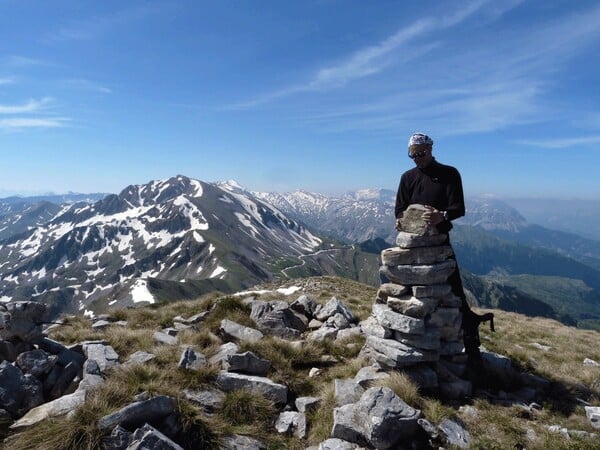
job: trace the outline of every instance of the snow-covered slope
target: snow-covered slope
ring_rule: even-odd
[[[180,176],[169,179],[126,187],[119,195],[111,195],[91,205],[74,205],[50,221],[0,243],[0,299],[37,299],[51,304],[56,312],[85,310],[96,300],[108,297],[110,306],[130,304],[140,300],[149,301],[142,280],[154,278],[174,280],[220,279],[238,287],[250,286],[271,277],[271,265],[280,260],[308,253],[320,246],[321,240],[277,209],[252,195],[234,183],[206,183]]]
[[[390,242],[395,239],[393,207],[394,209],[395,194],[392,190],[378,189],[365,189],[346,193],[337,197],[299,191],[281,194],[275,193],[253,193],[257,196],[275,205],[285,213],[303,222],[322,233],[351,242],[360,242],[377,237],[382,237]]]

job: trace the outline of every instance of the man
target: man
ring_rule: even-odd
[[[402,175],[396,198],[395,215],[397,219],[396,228],[398,229],[400,223],[398,219],[402,217],[402,213],[412,204],[420,204],[431,207],[423,216],[431,225],[436,226],[441,233],[447,233],[453,228],[450,221],[465,215],[465,210],[462,184],[459,172],[453,167],[438,163],[432,155],[433,140],[427,135],[420,133],[415,133],[410,138],[408,144],[408,156],[415,161],[416,167],[406,172]]]
[[[422,216],[431,226],[435,226],[440,233],[448,233],[453,227],[451,221],[465,215],[464,197],[461,178],[458,170],[453,167],[441,164],[432,155],[433,140],[428,136],[422,133],[415,133],[410,138],[408,144],[408,157],[414,160],[416,167],[405,172],[401,178],[397,193],[395,206],[396,226],[397,231],[401,229],[400,220],[404,211],[412,204],[421,204],[429,208]],[[458,267],[448,280],[454,294],[462,300],[463,328],[463,338],[466,352],[472,364],[477,364],[480,360],[478,326],[481,321],[493,319],[489,315],[479,316],[470,310],[466,300]],[[450,246],[449,237],[445,243]]]

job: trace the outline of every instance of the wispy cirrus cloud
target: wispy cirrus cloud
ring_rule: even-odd
[[[394,133],[403,128],[425,127],[438,134],[452,135],[493,131],[519,125],[555,121],[568,116],[568,99],[562,99],[560,107],[551,97],[552,89],[561,83],[560,74],[569,67],[569,62],[600,39],[600,6],[552,21],[521,29],[505,29],[499,33],[479,35],[477,39],[463,42],[440,34],[432,34],[431,38],[440,45],[431,49],[428,57],[419,59],[417,64],[402,64],[390,72],[388,84],[380,77],[376,86],[372,84],[366,86],[360,96],[346,91],[331,108],[319,108],[319,113],[311,112],[298,118],[330,132],[345,132],[353,130],[368,130],[380,133]],[[417,54],[423,46],[432,44],[426,32],[420,39],[411,41],[402,52],[411,49]]]
[[[21,131],[25,129],[38,128],[58,128],[67,126],[70,119],[62,117],[40,118],[18,117],[12,118],[0,119],[0,129],[9,129],[15,131]]]
[[[45,39],[50,42],[58,42],[76,40],[90,40],[106,34],[117,28],[128,26],[133,22],[142,20],[153,14],[160,13],[165,5],[157,4],[146,4],[139,7],[126,9],[109,14],[95,16],[71,21],[63,25],[48,35]]]
[[[251,100],[228,106],[226,109],[246,109],[295,94],[310,91],[320,91],[342,87],[354,80],[359,80],[379,73],[400,61],[412,59],[423,55],[436,47],[436,43],[430,43],[416,47],[411,45],[413,41],[428,34],[433,31],[452,27],[466,20],[487,4],[490,0],[480,0],[471,2],[447,16],[421,18],[412,23],[397,30],[391,35],[376,44],[359,49],[344,58],[317,70],[306,83],[286,87],[261,95]],[[404,50],[410,57],[400,54]]]
[[[52,98],[46,97],[38,100],[34,99],[30,99],[24,103],[20,104],[12,105],[0,105],[0,114],[17,114],[38,112],[39,111],[50,104],[52,102]]]
[[[561,149],[579,146],[597,146],[600,142],[600,135],[594,135],[590,136],[584,136],[564,138],[545,139],[537,140],[518,140],[514,143],[548,149]]]
[[[93,81],[85,79],[64,79],[59,82],[65,87],[80,90],[95,92],[104,94],[108,94],[112,93],[112,89],[100,83]]]

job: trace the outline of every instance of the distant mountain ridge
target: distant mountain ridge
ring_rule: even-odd
[[[250,195],[238,186],[226,183],[212,184],[178,176],[171,179],[127,187],[118,195],[110,195],[91,205],[75,204],[47,223],[0,243],[0,299],[35,299],[51,304],[55,311],[82,311],[90,308],[94,301],[109,298],[112,305],[132,304],[141,297],[148,298],[148,279],[155,278],[179,281],[189,279],[225,280],[233,288],[248,287],[272,277],[274,261],[288,261],[286,265],[292,265],[297,257],[317,249],[323,242],[299,223],[290,219],[274,207]]]

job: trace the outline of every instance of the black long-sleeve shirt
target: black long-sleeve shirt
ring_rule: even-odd
[[[412,204],[420,204],[432,206],[438,210],[447,212],[448,220],[442,222],[436,226],[440,232],[448,232],[452,227],[451,220],[464,216],[465,212],[464,198],[461,178],[457,168],[441,164],[434,159],[426,168],[420,168],[416,167],[404,173],[401,178],[396,197],[395,214],[396,218]]]

